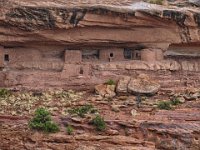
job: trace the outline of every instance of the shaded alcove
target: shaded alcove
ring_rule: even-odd
[[[198,44],[171,44],[167,50],[164,55],[165,55],[166,58],[199,58],[200,56],[200,45]]]

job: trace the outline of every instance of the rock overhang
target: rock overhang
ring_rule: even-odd
[[[191,12],[191,9],[172,7],[170,7],[155,5],[143,2],[134,2],[125,4],[113,5],[105,3],[79,4],[75,2],[75,5],[68,5],[71,1],[59,5],[60,1],[45,1],[40,3],[29,1],[12,1],[5,1],[1,2],[2,12],[0,19],[0,23],[2,30],[2,36],[9,40],[0,40],[0,44],[9,45],[9,43],[20,43],[24,44],[36,41],[39,43],[42,41],[46,43],[52,43],[60,45],[71,45],[80,43],[86,46],[88,41],[94,45],[100,46],[102,44],[108,45],[108,44],[120,46],[120,45],[140,43],[150,45],[156,45],[152,43],[158,42],[157,44],[163,43],[172,44],[170,43],[193,42],[188,40],[190,35],[183,35],[186,40],[182,41],[180,34],[180,29],[187,30],[185,27],[189,26],[185,23],[188,18],[188,12]],[[141,34],[149,34],[149,36],[144,39],[129,40],[123,37],[120,39],[116,39],[110,36],[106,38],[100,39],[94,36],[95,32],[101,32],[103,31],[109,30],[116,34],[121,30],[122,33],[127,34],[126,31],[130,30],[131,32],[135,31],[141,32]],[[161,34],[164,39],[160,39],[150,40],[157,36],[151,33],[146,32],[146,30],[151,30],[151,28],[156,31],[153,33],[158,33],[162,31],[166,33],[166,35]],[[198,22],[198,14],[195,9],[192,13],[194,17],[192,26],[197,26]],[[26,37],[26,39],[18,41],[11,37],[16,35],[22,38]],[[94,34],[84,37],[87,29],[87,32],[94,32]],[[64,32],[70,36],[64,39],[59,37],[63,36]],[[138,33],[133,32],[132,35],[139,36]],[[30,38],[36,35],[35,39]],[[103,36],[97,34],[98,37]],[[109,32],[104,33],[109,35]],[[121,35],[120,31],[118,36]],[[82,35],[76,35],[79,33]],[[52,38],[53,34],[55,38]],[[193,38],[197,40],[197,37]],[[75,38],[79,36],[78,39]],[[149,41],[145,39],[150,39]]]

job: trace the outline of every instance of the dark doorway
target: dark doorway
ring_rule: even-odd
[[[80,73],[82,76],[84,73],[83,68],[81,66],[79,74]]]
[[[132,59],[132,50],[127,48],[125,48],[124,51],[124,58],[127,59]]]
[[[124,51],[124,57],[125,59],[136,60],[141,60],[141,51],[139,50],[129,48],[125,48]]]
[[[96,60],[100,59],[99,58],[99,50],[83,50],[82,53],[82,59],[85,60],[91,61]]]
[[[4,61],[8,62],[9,60],[9,56],[10,55],[6,54],[4,56]]]

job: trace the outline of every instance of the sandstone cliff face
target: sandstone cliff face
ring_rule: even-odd
[[[144,98],[140,104],[140,107],[137,106],[137,97],[133,96],[117,96],[108,99],[100,96],[85,92],[63,91],[25,92],[14,92],[10,91],[11,95],[6,98],[1,98],[0,105],[0,148],[4,150],[23,150],[42,149],[65,150],[200,150],[200,98],[199,89],[191,89],[186,92],[177,93],[172,89],[170,95],[180,95],[190,97],[190,99],[186,99],[182,104],[174,105],[172,110],[161,110],[156,107],[164,99],[169,98],[169,92],[165,91],[160,92],[154,96]],[[46,134],[32,130],[28,126],[28,121],[31,119],[34,112],[38,107],[44,107],[48,109],[54,117],[53,120],[60,126],[60,132],[52,134]],[[96,115],[90,113],[84,114],[83,118],[73,114],[67,114],[66,110],[83,107],[86,103],[90,104],[105,118],[106,124],[106,130],[103,132],[96,131],[91,122],[91,118]],[[67,135],[66,128],[68,125],[72,126],[74,130],[72,135]],[[65,94],[69,96],[64,98]]]
[[[47,44],[59,44],[77,46],[77,44],[86,45],[105,46],[116,45],[125,45],[138,43],[156,47],[162,47],[174,43],[187,43],[198,42],[199,38],[198,30],[199,22],[199,13],[198,9],[192,8],[181,8],[166,6],[157,6],[140,2],[139,3],[128,1],[124,4],[115,2],[109,3],[111,1],[102,1],[99,4],[94,2],[89,4],[73,1],[42,1],[44,2],[36,1],[18,1],[10,0],[8,1],[1,1],[0,5],[1,9],[0,24],[1,34],[0,43],[5,46],[17,46],[15,45],[22,46],[31,44],[41,44],[45,42]]]
[[[200,39],[199,29],[200,25],[200,13],[199,8],[188,6],[180,7],[168,5],[154,5],[133,0],[81,0],[0,0],[0,87],[14,87],[14,93],[11,98],[0,100],[0,149],[43,149],[92,150],[97,149],[114,150],[131,150],[135,149],[140,150],[161,149],[200,150],[200,112],[199,91],[188,92],[190,88],[200,87],[200,79],[199,75],[200,69],[199,53]],[[17,96],[18,89],[30,89],[61,88],[65,89],[78,88],[88,89],[99,83],[103,83],[109,79],[117,80],[126,75],[130,79],[144,73],[148,74],[152,81],[156,80],[161,85],[159,93],[153,97],[149,97],[140,104],[135,96],[117,96],[112,99],[104,99],[100,96],[87,94],[78,100],[74,94],[71,100],[63,98],[61,93],[51,94],[37,92],[21,93]],[[93,104],[99,108],[101,114],[105,117],[109,130],[100,136],[84,119],[66,117],[66,108],[80,106],[87,102]],[[60,133],[48,135],[29,130],[27,124],[31,111],[40,106],[50,108],[56,120],[62,128]],[[184,102],[179,106],[174,106],[172,110],[157,110],[157,102],[164,100],[169,100],[170,96],[180,96]],[[67,123],[76,127],[75,136],[68,136],[65,132]],[[129,79],[121,88],[127,94]],[[5,116],[3,115],[21,115],[25,117]],[[115,110],[120,111],[116,114]]]

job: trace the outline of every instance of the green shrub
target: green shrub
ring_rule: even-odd
[[[171,100],[171,105],[177,105],[181,104],[180,100],[177,98],[175,98]]]
[[[92,123],[96,128],[97,131],[104,131],[106,128],[106,124],[104,120],[104,118],[103,118],[99,115],[97,115],[92,121]]]
[[[4,98],[10,95],[10,91],[6,89],[0,89],[0,97],[3,97]]]
[[[81,117],[83,117],[81,118],[85,117],[85,114],[92,113],[94,113],[98,110],[94,109],[95,108],[91,105],[86,105],[76,108],[68,110],[69,113],[72,114],[76,114]]]
[[[54,133],[59,131],[59,128],[57,124],[51,121],[49,121],[45,123],[44,127],[44,131],[50,133]]]
[[[168,101],[162,101],[158,103],[158,108],[161,109],[166,110],[170,110],[171,108],[171,103]]]
[[[107,85],[116,85],[116,82],[114,80],[110,79],[104,83]]]
[[[163,0],[149,0],[148,2],[152,4],[162,5],[163,4]]]
[[[30,128],[40,131],[48,132],[49,133],[53,133],[59,131],[59,129],[58,125],[53,122],[51,118],[50,114],[46,109],[42,108],[38,108],[35,112],[35,113],[34,117],[30,120],[29,125]]]
[[[72,127],[73,126],[68,125],[66,128],[66,131],[68,135],[72,135],[72,134],[74,130]]]

